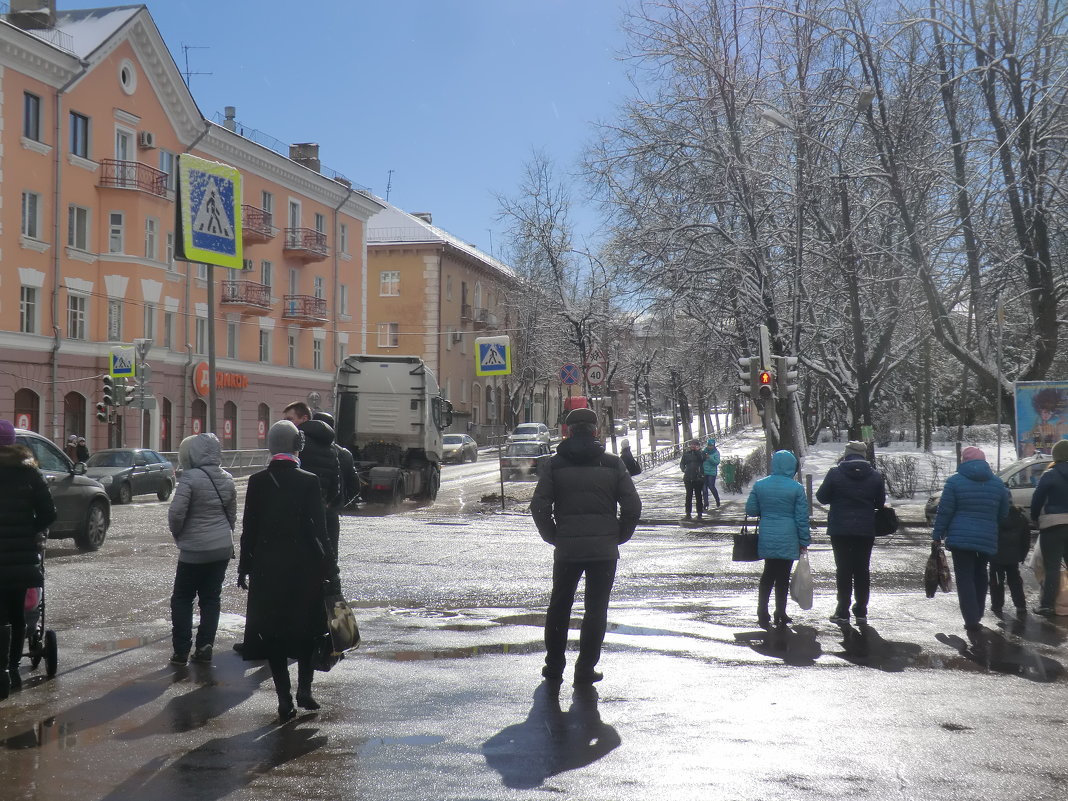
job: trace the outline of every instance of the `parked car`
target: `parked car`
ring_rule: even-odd
[[[548,446],[551,442],[551,434],[546,424],[542,423],[524,423],[517,426],[507,439],[508,443],[527,441],[534,441],[541,442]]]
[[[549,444],[537,441],[522,441],[508,444],[500,460],[500,467],[504,480],[520,480],[537,477],[539,466],[552,455]]]
[[[614,420],[613,433],[618,436],[625,436],[628,432],[628,422],[625,420],[618,420]]]
[[[470,435],[464,434],[443,434],[442,462],[454,462],[462,464],[468,461],[476,462],[478,457],[477,443]]]
[[[32,452],[51,492],[57,512],[57,519],[49,528],[49,539],[73,538],[78,549],[89,551],[98,549],[104,543],[110,521],[111,503],[101,483],[86,476],[86,466],[82,463],[74,464],[63,451],[46,438],[32,431],[16,429],[16,441]]]
[[[1017,461],[1004,468],[997,474],[1004,482],[1010,491],[1013,505],[1023,508],[1029,517],[1032,496],[1040,477],[1052,461],[1052,456],[1040,453]],[[925,506],[925,514],[928,524],[933,525],[942,493],[938,492],[930,497]]]
[[[102,484],[114,503],[129,504],[135,495],[156,494],[159,500],[166,501],[170,496],[175,485],[175,471],[172,463],[153,450],[140,448],[118,448],[98,451],[92,454],[87,463],[87,475]]]

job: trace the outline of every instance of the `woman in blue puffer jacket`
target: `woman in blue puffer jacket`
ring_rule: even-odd
[[[938,507],[933,530],[933,538],[936,543],[944,541],[952,556],[959,603],[966,630],[971,636],[979,632],[986,601],[988,561],[998,550],[999,523],[1007,517],[1010,505],[1010,494],[1001,479],[993,473],[981,449],[971,446],[963,449],[957,472],[947,479]]]
[[[773,586],[775,591],[775,624],[782,626],[791,622],[785,610],[793,562],[806,552],[810,539],[807,497],[801,484],[791,477],[797,472],[798,460],[790,451],[777,451],[772,458],[772,474],[755,483],[746,502],[746,515],[759,517],[758,554],[765,562],[758,593],[758,624],[766,628],[771,622],[768,605]]]

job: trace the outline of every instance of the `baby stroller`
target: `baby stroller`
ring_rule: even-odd
[[[58,654],[57,637],[54,631],[45,629],[45,587],[27,589],[25,605],[26,639],[27,644],[24,656],[29,657],[32,670],[38,668],[43,658],[47,675],[50,679],[56,675],[58,664]],[[44,560],[44,549],[42,548],[42,565]]]

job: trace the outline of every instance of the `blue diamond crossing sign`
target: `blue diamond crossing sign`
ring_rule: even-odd
[[[241,202],[241,177],[237,168],[182,153],[179,157],[178,176],[178,257],[184,260],[216,265],[233,269],[243,269]]]
[[[483,337],[475,339],[476,374],[480,376],[511,375],[510,337],[506,336],[498,336],[496,337]]]

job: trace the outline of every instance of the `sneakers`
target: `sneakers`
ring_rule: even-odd
[[[603,673],[596,671],[587,671],[589,672],[578,673],[576,672],[573,682],[574,686],[579,686],[592,684],[601,681],[603,678]]]
[[[836,624],[849,624],[849,614],[843,614],[836,612],[829,617],[829,621]]]
[[[1044,606],[1039,606],[1032,610],[1034,614],[1045,617],[1051,617],[1055,615],[1054,609]]]
[[[185,665],[188,663],[189,655],[188,651],[185,652],[175,651],[170,658],[170,663],[174,665]]]
[[[213,648],[210,644],[196,648],[190,660],[191,661],[197,663],[209,663],[212,661],[213,653]]]

